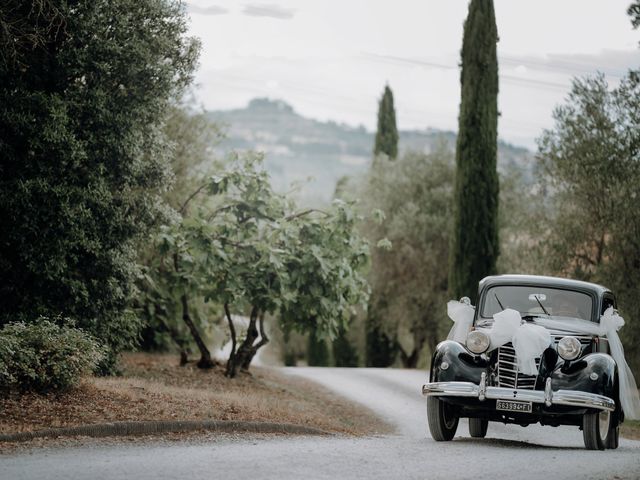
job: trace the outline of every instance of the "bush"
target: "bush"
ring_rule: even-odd
[[[0,389],[6,392],[15,391],[34,391],[38,392],[59,391],[75,386],[79,381],[82,375],[90,373],[103,358],[105,352],[91,336],[79,329],[66,325],[60,326],[45,318],[40,318],[36,323],[28,324],[17,322],[6,325],[0,332]]]

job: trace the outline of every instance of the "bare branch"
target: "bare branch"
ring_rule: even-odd
[[[322,214],[327,217],[331,215],[327,212],[322,210],[311,208],[306,210],[305,210],[285,217],[285,221],[286,221],[305,216],[311,213],[318,213]]]
[[[188,197],[179,210],[179,214],[184,214],[189,203],[195,196],[199,194],[202,190],[208,186],[208,184],[204,184],[199,187]]]

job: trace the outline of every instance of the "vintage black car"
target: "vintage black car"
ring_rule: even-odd
[[[460,418],[469,418],[469,432],[472,437],[485,437],[489,421],[526,425],[538,423],[551,426],[568,425],[578,426],[583,432],[586,449],[614,449],[618,447],[619,427],[624,418],[619,399],[616,363],[609,353],[609,344],[605,336],[584,334],[584,329],[571,330],[572,318],[584,325],[586,321],[598,323],[603,313],[610,307],[616,308],[616,299],[610,290],[600,285],[561,278],[517,275],[489,276],[480,282],[477,303],[466,341],[445,340],[438,345],[432,359],[429,382],[423,386],[422,393],[427,397],[428,423],[431,436],[437,441],[448,441],[454,437]],[[492,327],[495,314],[508,308],[519,311],[523,323],[536,324],[546,318],[560,318],[564,327],[558,330],[548,329],[552,341],[535,361],[536,372],[532,375],[523,374],[519,368],[514,347],[511,342],[492,349],[487,331]]]

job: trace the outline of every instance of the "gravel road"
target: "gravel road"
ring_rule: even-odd
[[[531,426],[526,428],[490,423],[488,437],[484,439],[470,439],[465,421],[460,423],[457,437],[452,442],[436,443],[427,435],[425,403],[419,393],[425,372],[383,369],[289,368],[286,372],[314,380],[372,409],[397,427],[397,434],[370,438],[270,437],[230,437],[216,440],[168,444],[162,442],[113,444],[39,450],[0,457],[0,479],[172,479],[181,478],[200,479],[341,479],[345,478],[460,479],[476,478],[495,479],[640,479],[640,442],[621,440],[618,450],[584,451],[581,432],[576,428],[562,427],[558,428]]]

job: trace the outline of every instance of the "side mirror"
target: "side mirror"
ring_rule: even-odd
[[[470,298],[466,296],[460,298],[459,302],[466,305],[470,306],[471,304]]]

